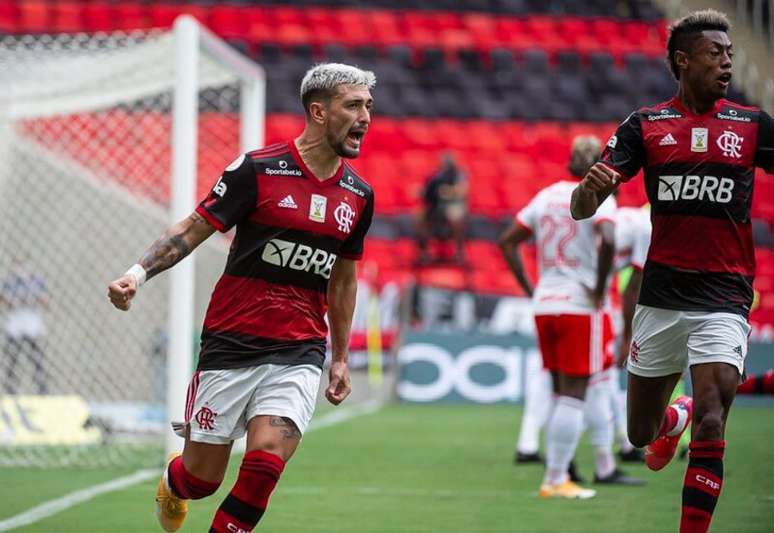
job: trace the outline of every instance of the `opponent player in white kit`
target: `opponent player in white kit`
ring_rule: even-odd
[[[632,321],[642,280],[642,272],[646,259],[651,236],[651,225],[648,211],[643,208],[619,207],[616,214],[616,245],[615,272],[620,272],[631,266],[630,275],[620,296],[622,313],[620,334],[617,340],[617,363],[605,372],[609,376],[605,380],[610,387],[610,396],[615,431],[620,442],[620,456],[623,461],[642,462],[642,453],[632,445],[628,438],[626,427],[625,406],[625,395],[620,388],[619,367],[625,367],[632,334]]]
[[[589,377],[612,364],[612,327],[610,319],[602,311],[615,252],[614,232],[615,200],[611,198],[604,202],[591,220],[575,222],[566,210],[577,181],[560,181],[540,191],[517,216],[514,223],[501,237],[500,244],[509,266],[528,294],[533,292],[517,253],[518,244],[534,235],[538,249],[540,278],[532,296],[539,344],[545,368],[551,372],[556,401],[548,423],[546,438],[546,472],[540,491],[540,497],[591,498],[596,492],[579,486],[568,478],[568,467],[574,455],[584,422],[584,403]],[[595,163],[601,152],[600,142],[593,136],[577,137],[573,142],[570,172],[579,179]],[[616,470],[611,456],[609,465],[604,465],[606,475]],[[609,426],[609,420],[597,420],[602,424]]]

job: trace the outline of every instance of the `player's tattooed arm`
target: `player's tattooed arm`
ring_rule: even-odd
[[[283,439],[293,439],[300,440],[302,436],[300,432],[293,421],[287,418],[275,416],[270,417],[270,426],[281,428]]]
[[[170,268],[191,253],[194,249],[211,235],[215,230],[202,216],[194,212],[185,219],[173,225],[158,239],[150,246],[139,261],[140,265],[146,270],[148,279]]]

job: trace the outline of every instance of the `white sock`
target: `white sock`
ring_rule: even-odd
[[[611,388],[608,381],[609,376],[600,376],[604,379],[596,381],[588,387],[586,397],[585,416],[586,422],[590,430],[590,437],[591,443],[595,450],[595,461],[596,473],[598,477],[607,477],[615,470],[612,448],[614,434],[613,415],[611,411]]]
[[[595,447],[595,471],[597,478],[605,478],[611,475],[615,470],[616,467],[611,445],[610,446]]]
[[[682,406],[678,405],[672,405],[668,408],[673,409],[677,412],[678,418],[674,428],[666,433],[667,436],[675,436],[681,433],[685,428],[688,422],[688,413]]]
[[[517,445],[517,451],[524,453],[537,453],[539,448],[539,436],[548,419],[553,406],[553,398],[550,372],[540,369],[536,373],[528,376],[528,380],[526,384],[524,414],[522,420]]]
[[[584,402],[575,398],[567,396],[559,396],[556,402],[555,407],[547,428],[546,437],[546,471],[543,483],[552,484],[562,483],[568,479],[567,472],[568,467],[575,453],[582,430],[584,414]]]

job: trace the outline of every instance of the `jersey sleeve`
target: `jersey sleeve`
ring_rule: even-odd
[[[649,218],[644,213],[642,218],[637,224],[632,248],[631,265],[636,268],[642,270],[646,261],[651,237],[651,224]]]
[[[528,229],[534,234],[538,223],[538,205],[540,201],[540,193],[530,201],[528,205],[521,209],[517,214],[514,220],[517,224]]]
[[[760,111],[759,126],[754,162],[754,165],[762,168],[769,173],[774,173],[774,119],[764,111]]]
[[[363,212],[359,219],[357,224],[352,232],[341,248],[338,255],[347,259],[358,260],[362,258],[364,247],[364,240],[372,222],[374,207],[374,197],[373,192],[369,197]]]
[[[597,210],[591,218],[591,221],[595,224],[607,221],[615,224],[616,220],[617,204],[615,197],[611,195],[599,206]]]
[[[245,218],[255,209],[257,198],[257,179],[252,160],[248,156],[243,155],[228,166],[205,199],[199,205],[195,210],[215,228],[221,232],[225,232]]]
[[[615,133],[609,140],[599,160],[622,174],[622,181],[628,181],[641,169],[645,162],[644,146],[639,112],[634,112],[618,127]]]

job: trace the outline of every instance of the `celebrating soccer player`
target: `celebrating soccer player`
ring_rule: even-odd
[[[693,417],[692,438],[682,497],[681,533],[706,533],[722,487],[725,424],[744,366],[749,328],[747,317],[752,303],[755,263],[750,216],[755,166],[774,173],[774,120],[758,108],[741,106],[725,99],[732,75],[732,45],[728,35],[729,23],[723,14],[708,9],[690,14],[671,25],[668,46],[668,63],[679,86],[675,97],[666,102],[633,112],[610,139],[599,163],[593,166],[573,194],[572,215],[579,219],[591,216],[612,190],[644,168],[645,184],[651,207],[653,232],[634,321],[628,364],[628,434],[634,446],[646,446],[646,464],[655,471],[663,468],[673,457],[678,441]],[[681,397],[668,406],[669,398],[686,365],[690,367],[694,399]]]
[[[331,63],[315,66],[306,73],[299,90],[306,117],[305,129],[298,138],[245,154],[228,166],[209,194],[189,217],[169,228],[128,272],[109,285],[109,298],[115,307],[127,311],[138,288],[148,279],[173,266],[217,230],[224,232],[236,225],[236,233],[223,274],[214,289],[203,325],[199,365],[188,390],[183,452],[169,461],[158,487],[156,498],[159,522],[166,531],[179,530],[187,512],[187,499],[201,499],[214,493],[224,478],[233,441],[247,433],[246,450],[235,486],[218,509],[209,531],[219,533],[252,531],[266,510],[268,500],[287,462],[294,453],[314,411],[326,349],[326,307],[330,326],[332,360],[325,397],[336,406],[349,395],[348,345],[356,292],[355,260],[360,258],[373,213],[374,195],[369,185],[342,159],[357,157],[369,125],[373,100],[369,90],[375,83],[375,74],[351,66]]]

